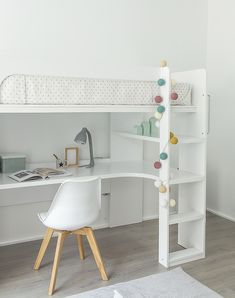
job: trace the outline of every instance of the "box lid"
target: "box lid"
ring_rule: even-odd
[[[26,158],[26,155],[15,153],[2,153],[4,154],[0,154],[0,158],[2,159],[6,159],[21,158]]]

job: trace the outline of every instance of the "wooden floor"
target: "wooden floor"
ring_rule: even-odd
[[[167,271],[164,267],[158,264],[157,255],[157,243],[158,227],[156,221],[149,221],[143,223],[110,229],[106,229],[95,231],[96,235],[106,266],[107,271],[110,277],[108,282],[101,281],[97,268],[86,242],[86,259],[82,262],[79,257],[75,238],[71,237],[65,241],[64,248],[58,274],[56,291],[53,297],[64,297],[84,291],[157,273]],[[208,213],[207,224],[206,259],[201,260],[189,263],[182,266],[184,270],[192,276],[219,293],[225,297],[235,297],[235,223],[229,221]],[[55,245],[55,240],[54,238],[44,259],[42,269],[35,273],[32,268],[41,242],[37,241],[3,247],[0,248],[0,297],[20,297],[25,298],[48,297],[47,294]],[[172,227],[171,232],[171,249],[177,248],[176,240],[177,238],[176,227]]]

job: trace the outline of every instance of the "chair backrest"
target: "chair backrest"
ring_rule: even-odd
[[[93,178],[83,179],[74,179],[68,180],[61,184],[48,211],[47,215],[43,223],[48,227],[61,230],[67,230],[72,231],[89,225],[93,223],[98,217],[101,206],[101,182],[100,178]]]

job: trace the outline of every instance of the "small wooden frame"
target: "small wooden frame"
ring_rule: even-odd
[[[69,148],[65,148],[65,158],[66,166],[69,167],[77,167],[79,164],[79,148],[77,147],[67,147]]]

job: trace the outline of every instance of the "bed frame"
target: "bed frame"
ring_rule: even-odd
[[[123,163],[130,161],[143,162],[143,142],[157,142],[156,155],[156,160],[159,160],[159,152],[163,151],[168,154],[168,158],[162,164],[161,171],[156,170],[156,175],[163,182],[167,189],[167,193],[159,193],[159,261],[163,266],[168,267],[205,257],[205,234],[206,212],[206,153],[208,126],[208,102],[206,88],[206,72],[202,69],[175,73],[171,74],[168,67],[162,67],[158,69],[153,69],[136,72],[130,71],[125,71],[125,77],[120,73],[116,75],[108,72],[104,77],[111,78],[155,80],[159,78],[165,79],[166,84],[162,89],[163,103],[166,108],[160,127],[160,138],[138,136],[131,133],[133,125],[142,121],[156,110],[154,106],[134,105],[27,105],[14,105],[0,104],[0,114],[7,113],[15,114],[24,113],[97,113],[101,112],[110,113],[111,129],[111,161]],[[143,182],[135,181],[131,178],[120,178],[120,180],[111,181],[111,195],[114,203],[110,208],[111,221],[110,226],[117,226],[127,214],[124,209],[133,208],[137,210],[132,222],[138,222],[142,220],[140,211],[143,197]],[[177,212],[173,214],[169,205],[170,197],[171,173],[170,166],[170,149],[169,138],[170,130],[179,137],[178,151],[177,172],[183,171],[189,174],[173,182],[178,186]],[[177,81],[186,82],[192,84],[192,106],[172,106],[169,102],[171,77]],[[170,228],[175,223],[178,227],[178,238],[179,250],[173,252],[169,246]],[[121,215],[116,210],[121,207],[116,206],[117,199],[120,206],[125,206]],[[127,193],[123,190],[123,183],[130,186]],[[133,206],[133,194],[135,198],[135,206]],[[158,196],[158,191],[156,187],[156,200]],[[4,188],[2,181],[2,189]]]

